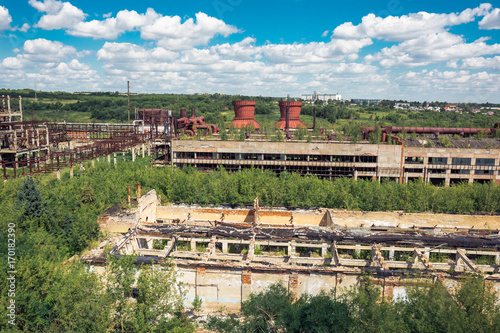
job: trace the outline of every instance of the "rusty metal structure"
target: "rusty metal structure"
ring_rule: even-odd
[[[255,114],[255,109],[256,101],[233,101],[235,116],[231,123],[227,127],[233,126],[236,128],[244,128],[248,126],[252,126],[256,130],[260,129],[260,125],[255,119],[254,112]]]
[[[387,126],[383,126],[380,128],[382,133],[382,141],[385,142],[390,135],[400,133],[400,132],[424,134],[432,134],[437,137],[442,134],[457,134],[461,136],[466,136],[474,135],[480,133],[484,133],[488,135],[493,135],[496,131],[500,130],[500,123],[496,123],[493,128],[458,128],[436,127],[409,127]],[[370,134],[376,131],[376,127],[373,126],[369,127],[361,127],[362,136],[364,140],[368,139]]]
[[[19,108],[15,109],[11,104],[12,100],[10,96],[2,96],[2,102],[0,110],[0,163],[4,179],[21,176],[28,174],[45,173],[56,171],[69,166],[72,174],[73,166],[80,164],[82,168],[84,161],[105,156],[111,161],[111,154],[115,154],[115,161],[117,152],[124,152],[145,143],[152,138],[164,137],[164,123],[159,130],[157,118],[153,118],[154,122],[147,122],[150,130],[146,130],[138,124],[78,123],[31,121],[23,121],[22,100],[19,96]]]
[[[25,165],[28,158],[42,158],[47,155],[50,149],[50,134],[46,124],[40,121],[23,121],[22,99],[20,95],[17,99],[19,104],[18,108],[14,107],[11,102],[16,99],[9,96],[2,96],[2,103],[0,107],[0,138],[1,142],[0,153],[0,162],[5,170],[7,164],[13,164],[16,166]]]
[[[175,133],[182,132],[192,136],[196,135],[199,131],[203,131],[206,135],[210,132],[213,134],[217,134],[219,131],[221,129],[214,124],[206,124],[203,116],[196,117],[196,112],[195,108],[191,108],[191,117],[188,119],[186,109],[180,109],[180,117],[176,121]]]
[[[301,122],[300,115],[302,103],[301,101],[279,101],[280,114],[280,118],[275,125],[276,128],[282,129],[297,128],[301,127],[306,128],[306,126]]]
[[[150,138],[161,137],[165,132],[170,130],[172,119],[172,114],[171,110],[152,108],[147,109],[135,109],[135,115],[134,126],[138,132],[143,133],[149,134]]]

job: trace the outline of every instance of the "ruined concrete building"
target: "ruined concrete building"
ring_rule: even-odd
[[[405,295],[407,287],[424,282],[431,283],[441,280],[453,293],[453,287],[462,274],[479,274],[500,289],[500,219],[496,216],[476,216],[433,214],[413,214],[378,212],[358,212],[323,209],[306,210],[272,209],[260,208],[257,197],[252,207],[237,209],[228,207],[162,206],[154,190],[141,197],[138,189],[137,208],[122,212],[111,207],[100,219],[101,229],[111,232],[121,232],[124,236],[110,238],[108,244],[112,246],[111,255],[136,254],[138,264],[157,262],[171,259],[181,274],[181,280],[187,288],[187,299],[190,303],[197,296],[202,299],[205,311],[215,311],[223,307],[230,311],[239,311],[242,301],[247,300],[251,293],[260,292],[267,286],[281,280],[298,298],[302,293],[316,294],[323,290],[340,294],[350,287],[356,285],[364,273],[372,274],[374,283],[380,286],[384,297],[390,300]],[[84,259],[99,271],[105,261],[104,244]]]

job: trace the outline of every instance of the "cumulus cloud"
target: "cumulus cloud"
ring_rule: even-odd
[[[115,18],[110,17],[104,20],[95,20],[84,22],[79,22],[70,29],[68,30],[68,34],[80,37],[91,37],[95,39],[117,39],[120,34],[129,31],[133,31],[141,27],[152,23],[162,16],[158,14],[152,9],[148,8],[145,14],[140,14],[133,10],[132,11],[126,10],[119,11]]]
[[[160,47],[154,48],[148,50],[141,46],[129,43],[118,43],[106,42],[103,46],[97,53],[97,59],[101,61],[110,62],[132,62],[137,61],[141,62],[143,61],[164,62],[178,58],[178,53],[170,51]]]
[[[482,29],[489,30],[496,29],[500,29],[500,9],[498,8],[494,8],[491,12],[487,13],[479,23],[479,28]]]
[[[500,70],[500,56],[496,56],[494,57],[486,58],[482,57],[478,57],[468,58],[462,60],[462,65],[459,67],[466,69],[483,69]]]
[[[431,34],[408,40],[396,45],[382,49],[379,53],[365,57],[367,62],[378,61],[382,66],[387,68],[397,66],[409,67],[424,66],[433,63],[447,62],[452,60],[484,55],[488,55],[500,53],[500,44],[487,44],[484,39],[479,39],[471,43],[466,43],[463,37],[446,32]]]
[[[141,37],[144,39],[157,41],[158,45],[171,49],[178,50],[188,49],[194,46],[207,45],[210,39],[217,35],[221,35],[226,37],[239,31],[235,26],[228,25],[221,20],[207,15],[204,13],[200,12],[195,15],[196,21],[190,18],[183,22],[179,16],[164,16],[157,19],[152,24],[146,25],[141,28]]]
[[[46,14],[42,16],[35,26],[47,30],[62,29],[71,28],[78,23],[84,20],[87,15],[80,9],[67,2],[62,2],[54,0],[44,0],[43,2],[34,0],[29,0],[29,4],[40,12],[45,12]]]
[[[499,87],[497,83],[500,78],[500,74],[489,73],[485,71],[475,73],[465,70],[442,71],[437,69],[432,70],[424,70],[416,72],[406,72],[394,78],[397,88],[396,92],[398,96],[405,95],[412,95],[415,99],[426,100],[443,100],[443,95],[448,100],[456,102],[479,102],[490,101],[499,93]]]
[[[74,36],[113,40],[117,39],[121,34],[131,31],[140,31],[142,39],[156,41],[157,45],[173,50],[185,50],[197,46],[207,45],[210,40],[219,34],[226,37],[239,31],[236,27],[227,24],[221,20],[201,12],[195,14],[195,19],[189,18],[183,21],[179,16],[164,16],[155,12],[153,8],[148,8],[145,14],[141,14],[133,10],[120,10],[115,17],[111,17],[111,13],[104,15],[105,20],[97,20],[85,21],[87,15],[80,9],[67,2],[63,2],[56,0],[47,0],[41,1],[29,0],[30,4],[40,12],[46,12],[35,26],[46,30],[65,29],[67,33]]]
[[[361,24],[355,25],[351,22],[344,23],[337,27],[333,32],[333,36],[339,38],[367,38],[384,39],[390,41],[403,41],[409,39],[416,38],[424,34],[430,34],[444,32],[447,27],[453,26],[473,21],[475,17],[485,15],[492,6],[489,4],[482,4],[478,7],[473,9],[467,9],[459,13],[441,14],[422,12],[400,16],[389,16],[384,19],[373,14],[369,14],[363,17]]]
[[[6,7],[0,6],[0,32],[5,30],[9,30],[11,28],[10,25],[12,21],[12,18],[9,13],[8,9]]]
[[[236,43],[226,43],[205,48],[192,48],[175,52],[161,46],[149,48],[127,43],[106,43],[97,53],[98,60],[102,61],[107,83],[128,79],[134,80],[135,84],[148,90],[152,87],[161,87],[170,91],[189,92],[212,91],[239,93],[244,89],[247,93],[276,95],[305,88],[304,83],[318,73],[327,73],[328,77],[360,78],[367,74],[375,74],[377,67],[366,64],[349,63],[357,58],[357,52],[365,46],[371,44],[371,39],[357,40],[332,40],[327,43],[268,44],[257,46],[255,38],[247,37]],[[333,81],[329,81],[317,87],[324,89]]]
[[[6,82],[12,86],[16,84],[22,87],[31,87],[36,80],[38,88],[56,90],[98,90],[99,79],[96,71],[92,69],[90,65],[82,63],[76,58],[79,54],[74,47],[66,45],[57,41],[51,41],[44,39],[27,40],[21,49],[15,57],[8,57],[0,60],[0,82]]]

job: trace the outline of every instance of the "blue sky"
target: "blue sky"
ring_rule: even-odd
[[[167,93],[219,93],[272,96],[299,96],[316,91],[323,93],[340,93],[345,98],[370,98],[462,102],[500,102],[500,6],[499,2],[389,0],[385,1],[219,0],[195,1],[111,1],[6,0],[0,2],[0,87],[71,91],[125,91],[129,79],[132,92]]]

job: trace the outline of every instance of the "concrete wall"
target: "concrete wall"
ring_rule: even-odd
[[[328,292],[332,291],[339,296],[360,284],[361,273],[351,272],[328,272],[286,269],[280,270],[262,270],[249,268],[192,267],[179,265],[181,280],[187,289],[186,305],[190,307],[196,295],[203,300],[202,311],[211,312],[219,311],[223,308],[230,312],[238,312],[241,308],[241,302],[247,300],[251,293],[258,293],[275,283],[281,281],[297,298],[305,294],[315,295],[323,291]],[[439,278],[452,293],[458,282],[457,278],[444,274],[439,275],[415,276],[410,275],[400,276],[374,276],[373,282],[380,287],[381,295],[390,301],[396,300],[405,296],[410,286],[435,283]],[[496,280],[490,280],[496,290],[500,290],[500,283]]]
[[[474,215],[442,214],[385,212],[370,212],[335,210],[330,210],[333,224],[343,228],[364,227],[389,227],[410,228],[414,227],[448,229],[460,228],[489,229],[493,230],[500,229],[500,218],[496,216]],[[225,209],[178,206],[157,206],[157,218],[166,221],[178,218],[183,221],[188,219],[192,222],[198,220],[221,221],[222,213],[224,213],[224,222],[242,222],[253,223],[253,213],[247,209]],[[328,226],[326,209],[310,210],[296,210],[292,211],[284,210],[261,210],[258,211],[260,224],[289,225],[293,224],[297,225]]]
[[[140,222],[155,222],[157,219],[157,207],[159,204],[158,196],[156,195],[156,191],[153,189],[145,195],[138,199],[138,210],[139,218]]]

